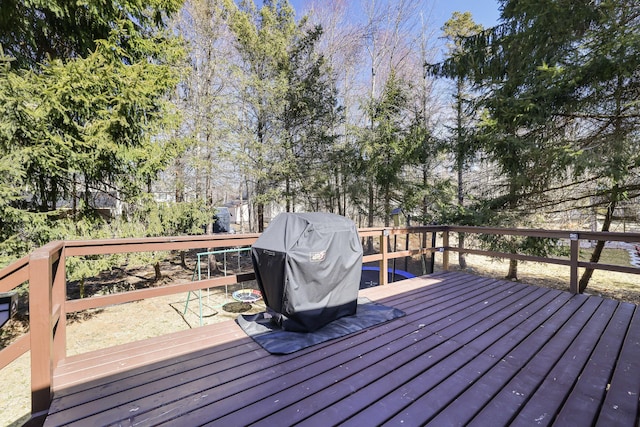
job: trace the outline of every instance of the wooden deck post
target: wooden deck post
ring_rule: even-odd
[[[380,260],[379,277],[379,284],[384,285],[388,284],[388,271],[387,273],[388,265],[388,237],[390,233],[388,229],[384,229],[380,238],[380,252],[383,258]]]
[[[569,233],[570,243],[570,291],[575,294],[580,293],[579,289],[578,280],[578,273],[579,251],[579,237],[578,233]]]
[[[448,271],[449,267],[449,234],[448,230],[444,230],[443,233],[443,269],[444,271]]]
[[[52,397],[53,355],[52,312],[52,269],[50,244],[33,252],[30,257],[29,264],[29,314],[31,358],[31,382],[32,418],[38,418],[47,414]]]

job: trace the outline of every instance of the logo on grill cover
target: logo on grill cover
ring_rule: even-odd
[[[309,255],[310,262],[315,262],[315,263],[324,261],[326,257],[326,251],[322,251],[320,252],[311,252]]]

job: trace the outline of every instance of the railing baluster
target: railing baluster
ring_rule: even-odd
[[[388,285],[388,275],[387,271],[388,267],[388,241],[389,231],[388,229],[384,229],[380,237],[380,252],[382,257],[380,261],[379,268],[379,281],[380,285]]]
[[[579,237],[578,233],[570,233],[569,238],[570,236],[570,291],[575,294],[579,293],[578,280],[578,274],[579,252]]]
[[[66,262],[64,252],[64,248],[61,248],[58,254],[58,259],[55,263],[55,269],[51,271],[53,272],[52,285],[52,304],[60,307],[59,317],[57,320],[57,325],[54,325],[55,331],[53,338],[53,356],[54,354],[53,364],[54,368],[62,360],[66,358],[66,269]]]
[[[444,229],[443,234],[443,269],[444,271],[448,271],[449,267],[449,231]]]

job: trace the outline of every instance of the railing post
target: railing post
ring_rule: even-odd
[[[578,273],[579,251],[579,237],[578,233],[569,233],[570,243],[570,291],[575,294],[580,293],[578,283]]]
[[[66,298],[66,260],[64,248],[60,248],[59,257],[56,263],[55,271],[52,271],[53,275],[52,280],[52,307],[55,311],[56,306],[58,306],[58,315],[57,324],[51,323],[54,329],[53,338],[53,367],[55,368],[62,359],[66,358],[66,310],[65,306]],[[53,323],[57,319],[52,319]]]
[[[33,252],[30,257],[29,264],[29,322],[31,342],[31,381],[32,419],[42,417],[47,414],[52,397],[53,354],[52,313],[52,266],[49,249],[45,246]]]
[[[449,234],[448,230],[444,230],[443,233],[443,269],[444,271],[448,271],[449,267]]]
[[[388,265],[388,242],[389,230],[385,228],[382,233],[380,237],[380,252],[383,258],[380,260],[379,277],[379,284],[384,285],[388,284],[388,271],[387,273]]]

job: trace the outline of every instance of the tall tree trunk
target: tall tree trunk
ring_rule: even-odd
[[[159,261],[157,261],[154,265],[155,276],[154,281],[155,282],[159,282],[162,277],[162,275]]]
[[[215,256],[215,254],[209,254],[207,258],[208,267],[210,272],[218,271],[218,265],[217,260]],[[209,222],[207,225],[207,235],[212,235],[213,233],[213,222]],[[207,252],[212,252],[214,248],[207,248]]]
[[[422,225],[427,225],[426,221],[428,210],[427,204],[428,202],[426,191],[423,197],[422,210]],[[430,274],[434,272],[431,268],[427,269],[427,265],[431,266],[431,263],[428,264],[427,255],[422,253],[421,257],[423,274]],[[424,189],[426,189],[428,181],[428,175],[427,166],[423,164],[422,169],[422,184]],[[422,236],[422,248],[432,247],[427,240],[427,233],[425,232]],[[431,254],[431,260],[434,256],[433,252]]]
[[[266,125],[265,120],[264,113],[261,106],[257,124],[257,129],[256,133],[259,145],[259,153],[257,163],[259,168],[264,168],[263,148],[266,147],[268,141],[265,134]],[[256,204],[256,216],[258,232],[261,233],[264,231],[264,202],[260,200]],[[264,184],[263,180],[259,178],[256,184],[256,197],[263,197],[264,193]]]
[[[203,197],[202,190],[202,168],[198,166],[195,170],[195,174],[196,174],[194,179],[195,183],[195,198],[202,199],[206,201],[206,197]],[[199,160],[202,153],[202,148],[199,143],[195,148],[195,155]],[[201,135],[199,131],[196,136],[198,142],[200,141]]]
[[[204,189],[206,197],[206,202],[208,206],[213,207],[214,205],[212,172],[211,168],[213,164],[213,160],[211,151],[209,149],[206,156],[206,160],[205,183],[205,187]],[[206,136],[207,146],[208,148],[210,143],[210,133],[207,132]]]
[[[389,227],[390,225],[391,208],[390,201],[390,189],[388,185],[386,185],[384,191],[384,205],[385,219],[384,221],[385,227]]]
[[[77,217],[77,201],[78,197],[77,190],[77,176],[74,172],[72,179],[73,179],[72,186],[72,217],[75,218]]]
[[[456,149],[457,153],[457,192],[458,206],[462,209],[464,202],[464,193],[463,174],[465,163],[465,159],[466,151],[464,147],[463,120],[463,85],[464,83],[462,78],[458,78],[457,85],[456,107],[457,121],[457,145]],[[459,265],[461,269],[466,269],[467,265],[465,255],[463,252],[458,252]],[[461,251],[464,249],[464,233],[458,233],[458,246]]]
[[[518,259],[510,259],[509,266],[509,270],[506,277],[507,280],[518,280]],[[510,196],[509,207],[511,211],[515,210],[517,206],[516,185],[512,177],[512,181],[510,184]],[[517,245],[512,243],[511,251],[512,255],[517,253]]]
[[[367,223],[368,227],[373,227],[374,223],[374,187],[372,182],[369,182],[368,189],[368,221]],[[373,237],[369,236],[367,240],[367,253],[373,253]]]
[[[518,260],[514,259],[510,259],[509,265],[509,269],[507,275],[504,279],[511,280],[518,280]]]
[[[288,175],[285,179],[285,192],[286,208],[286,212],[291,212],[291,195],[290,182],[290,178]]]
[[[183,159],[180,155],[176,160],[175,165],[175,202],[180,203],[184,202],[185,196],[184,192],[185,188],[184,177],[183,163]],[[186,251],[180,249],[180,264],[182,268],[187,269],[186,260]]]
[[[458,247],[460,251],[458,254],[459,265],[460,269],[464,270],[465,269],[467,268],[467,264],[466,260],[465,253],[461,252],[464,250],[465,246],[465,234],[463,233],[458,233]]]
[[[262,202],[258,202],[256,207],[257,209],[257,220],[258,232],[261,233],[264,231],[264,205]]]
[[[342,202],[340,184],[340,175],[336,172],[334,176],[335,182],[334,181],[335,189],[335,197],[339,215],[345,215],[342,206]]]
[[[428,197],[426,191],[426,190],[428,183],[428,175],[427,166],[423,164],[422,169],[422,185],[424,190],[425,188],[425,195],[423,196],[422,211],[422,222],[424,226],[425,224],[428,212]]]
[[[458,206],[462,209],[464,204],[463,181],[463,172],[464,162],[460,151],[459,149],[458,156]],[[461,269],[467,269],[467,264],[465,255],[462,251],[465,246],[465,237],[464,233],[458,233],[458,245],[460,252],[458,253],[459,265]]]
[[[613,141],[614,146],[612,148],[618,152],[622,151],[622,146],[625,140],[624,135],[622,115],[623,115],[622,108],[623,104],[622,95],[624,91],[624,78],[618,74],[615,96],[616,105],[615,112]],[[601,231],[608,232],[612,222],[615,209],[620,196],[620,187],[615,183],[609,194],[609,202]],[[593,269],[586,268],[579,282],[578,288],[579,292],[583,292],[586,288],[593,274]],[[598,240],[590,259],[590,262],[597,263],[599,260],[605,245],[605,241]],[[594,214],[594,221],[597,225],[597,216]]]
[[[185,185],[184,178],[183,161],[182,157],[177,157],[175,165],[175,199],[176,203],[180,203],[184,201],[185,197],[184,196]]]
[[[341,215],[347,216],[346,210],[347,208],[347,182],[346,175],[342,173],[341,177],[342,181],[342,202],[341,207],[342,205]]]
[[[608,232],[610,228],[613,219],[613,215],[615,210],[617,197],[617,186],[612,195],[611,200],[607,208],[607,210],[601,231],[604,232]],[[580,278],[578,287],[581,294],[586,289],[591,278],[594,270],[588,267],[583,273],[582,277]],[[595,263],[599,261],[605,245],[605,241],[599,239],[590,258],[590,262]]]

